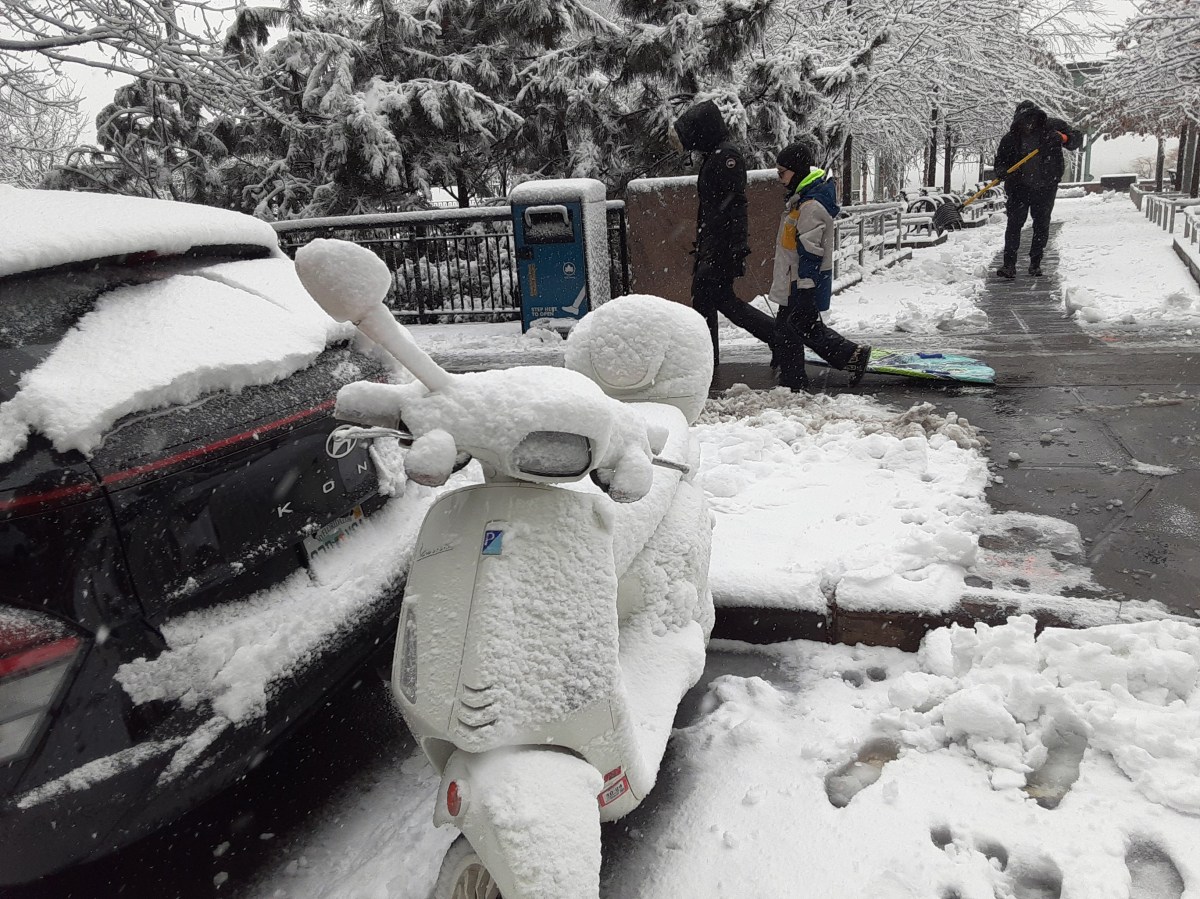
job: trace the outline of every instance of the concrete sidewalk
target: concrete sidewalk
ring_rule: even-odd
[[[1066,520],[1079,527],[1086,549],[1081,558],[1067,558],[1037,544],[1036,535],[1016,532],[983,538],[984,552],[960,614],[936,621],[897,618],[850,620],[833,610],[828,621],[767,620],[757,610],[723,616],[717,635],[744,638],[766,626],[780,637],[803,636],[826,640],[913,646],[926,629],[949,621],[1003,620],[1019,597],[1021,606],[1038,605],[1044,623],[1091,623],[1142,617],[1154,611],[1135,601],[1158,601],[1171,613],[1193,619],[1200,615],[1200,436],[1200,340],[1185,334],[1139,331],[1085,332],[1065,316],[1060,299],[1054,225],[1041,279],[1032,279],[1022,270],[1013,283],[991,277],[982,305],[991,320],[987,332],[916,338],[911,335],[846,335],[858,340],[897,349],[952,350],[986,360],[997,372],[996,386],[958,385],[868,374],[857,390],[904,408],[921,401],[964,416],[988,436],[993,473],[1003,478],[988,489],[989,502],[998,511],[1022,511]],[[740,382],[757,389],[775,384],[765,350],[724,361],[714,377],[714,393]],[[847,383],[844,374],[810,365],[815,390],[844,391]],[[1146,466],[1175,469],[1177,473],[1161,477]],[[1071,611],[1092,605],[1096,614]]]

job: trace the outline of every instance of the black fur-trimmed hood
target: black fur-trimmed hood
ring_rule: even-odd
[[[1033,130],[1045,129],[1049,117],[1046,112],[1031,101],[1026,100],[1017,105],[1011,125],[1009,130],[1018,131],[1023,124],[1029,124]]]
[[[673,124],[684,150],[711,153],[726,139],[728,131],[718,106],[711,100],[706,100],[689,107]]]

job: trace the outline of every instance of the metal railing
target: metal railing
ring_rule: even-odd
[[[1200,205],[1200,199],[1188,197],[1185,193],[1167,192],[1160,194],[1143,193],[1141,199],[1141,206],[1143,213],[1149,220],[1169,233],[1174,233],[1177,210]]]
[[[370,248],[384,260],[393,276],[387,302],[399,321],[422,324],[464,321],[510,321],[522,317],[510,206],[498,206],[344,216],[272,223],[288,256],[314,238],[340,238]],[[629,293],[630,280],[625,205],[623,201],[606,202],[610,288],[613,296]]]
[[[399,321],[420,324],[466,321],[511,321],[522,317],[510,206],[495,206],[319,218],[272,223],[288,256],[314,238],[341,238],[369,248],[382,258],[392,273],[392,284],[386,302]],[[921,217],[905,212],[905,203],[893,202],[848,207],[836,221],[833,277],[835,281],[845,275],[862,274],[902,250],[905,237]],[[624,201],[612,200],[606,202],[610,287],[612,297],[629,293],[631,276],[627,240],[627,223]]]
[[[1183,222],[1183,230],[1182,237],[1177,238],[1183,245],[1191,244],[1193,254],[1200,256],[1200,204],[1195,204],[1183,210],[1182,218]]]
[[[847,216],[836,220],[833,266],[833,277],[835,281],[846,273],[846,268],[855,267],[860,271],[868,269],[868,257],[874,257],[875,262],[882,262],[889,252],[899,252],[904,231],[903,214],[904,204],[892,203],[847,208]]]

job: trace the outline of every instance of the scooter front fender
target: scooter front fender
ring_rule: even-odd
[[[598,899],[601,857],[600,826],[597,796],[603,787],[601,776],[591,764],[568,752],[539,747],[517,747],[476,754],[458,750],[450,758],[444,770],[434,820],[437,825],[452,824],[464,833],[507,899]]]

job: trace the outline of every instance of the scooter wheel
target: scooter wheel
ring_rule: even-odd
[[[502,899],[499,889],[486,867],[465,836],[460,835],[445,853],[432,899]]]

